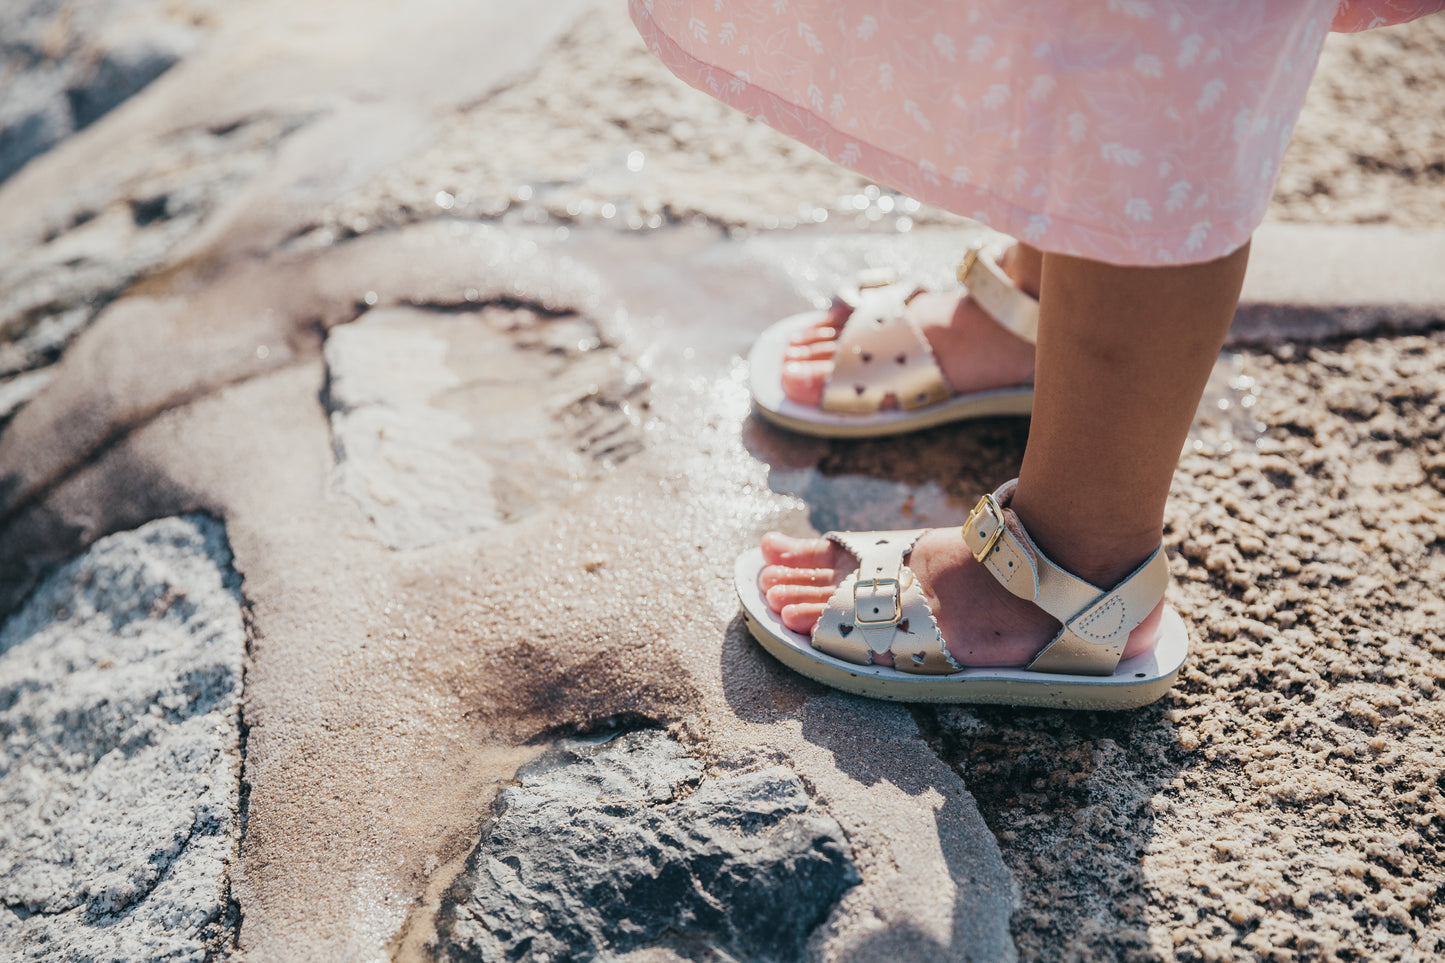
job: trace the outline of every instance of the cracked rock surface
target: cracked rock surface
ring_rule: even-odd
[[[501,791],[496,812],[441,916],[439,959],[456,961],[549,960],[559,963],[613,957],[648,948],[666,949],[684,959],[732,959],[784,963],[805,958],[807,939],[858,878],[847,842],[836,820],[817,811],[797,775],[784,766],[704,779],[703,766],[666,733],[645,729],[600,745],[568,740],[519,772],[516,784]]]
[[[238,585],[223,527],[207,517],[189,516],[163,519],[104,539],[54,573],[0,629],[0,957],[39,960],[199,960],[209,958],[235,938],[228,912],[228,871],[239,837],[240,742],[239,710],[245,638]]]

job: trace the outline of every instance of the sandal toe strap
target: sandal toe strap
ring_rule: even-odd
[[[1085,675],[1112,675],[1131,633],[1163,599],[1171,575],[1161,546],[1126,578],[1107,592],[1065,571],[1040,550],[1008,506],[1017,484],[1015,479],[980,501],[963,528],[964,541],[977,557],[1012,594],[1030,600],[1063,623],[1063,628],[1026,668],[1033,671]]]
[[[891,395],[903,410],[912,410],[945,400],[952,394],[937,364],[927,340],[907,314],[906,304],[913,292],[903,285],[894,284],[862,291],[853,310],[838,337],[833,369],[826,385],[821,406],[824,411],[848,414],[871,414],[877,412]]]
[[[858,570],[848,576],[833,593],[813,630],[813,648],[848,662],[865,665],[873,664],[875,654],[892,653],[895,669],[920,674],[947,674],[962,668],[949,656],[919,582],[903,561],[923,530],[828,534],[828,538],[846,549],[861,561]]]

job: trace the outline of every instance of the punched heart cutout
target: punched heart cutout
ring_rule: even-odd
[[[903,619],[898,625],[898,630],[903,633],[907,634],[911,634],[909,627],[909,619]]]
[[[847,637],[854,630],[854,626],[851,624],[840,624],[838,630],[842,636]]]

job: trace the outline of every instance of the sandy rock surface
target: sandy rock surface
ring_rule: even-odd
[[[556,741],[603,725],[665,732],[680,807],[693,786],[759,785],[847,852],[857,883],[818,895],[805,940],[810,959],[1419,959],[1444,954],[1437,700],[1441,515],[1440,337],[1412,335],[1230,355],[1218,368],[1169,508],[1175,603],[1195,628],[1195,651],[1179,687],[1154,708],[1119,715],[904,708],[846,697],[791,675],[758,651],[737,616],[731,561],[763,531],[958,524],[980,492],[1016,472],[1028,426],[999,420],[855,446],[796,439],[751,420],[739,355],[769,320],[821,303],[857,267],[890,264],[937,282],[977,227],[865,182],[676,82],[641,49],[620,4],[260,3],[195,15],[137,3],[141,23],[183,17],[194,52],[0,185],[0,610],[14,634],[43,579],[106,535],[197,510],[225,523],[250,633],[244,713],[246,816],[238,850],[210,863],[233,899],[197,952],[257,960],[466,958],[477,946],[459,922],[493,827],[499,790]],[[1445,217],[1441,19],[1329,42],[1270,216],[1315,224],[1378,222],[1406,247]],[[710,958],[675,925],[628,946],[631,962]],[[1429,306],[1391,314],[1374,294],[1351,303],[1351,330],[1429,324]],[[8,894],[0,903],[0,943],[44,918]],[[659,846],[642,867],[683,866],[699,880],[697,851]],[[620,910],[602,914],[587,934],[651,932]],[[1331,244],[1290,245],[1313,252],[1309,268],[1337,279]],[[240,792],[235,771],[192,794]],[[587,825],[603,808],[589,800],[568,817]],[[472,892],[483,916],[508,894]],[[1291,265],[1271,253],[1272,292]]]

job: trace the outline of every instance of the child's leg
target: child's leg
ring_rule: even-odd
[[[1162,268],[1121,268],[1049,254],[1044,258],[1036,398],[1030,434],[1013,508],[1044,551],[1065,568],[1105,588],[1113,585],[1158,547],[1169,483],[1197,404],[1237,304],[1248,252],[1247,246],[1224,258],[1207,264]],[[918,541],[909,564],[919,575],[954,657],[968,665],[1023,664],[1051,637],[1058,624],[1039,609],[1005,591],[965,548],[956,528],[934,530]],[[810,632],[832,588],[853,568],[849,554],[820,539],[797,540],[770,534],[762,544],[770,565],[763,574],[770,604],[795,631]],[[1136,655],[1153,644],[1150,621],[1131,640],[1126,656]]]
[[[1159,268],[1123,268],[1057,255],[1045,255],[1033,422],[1013,506],[1045,552],[1067,568],[1097,583],[1113,584],[1158,546],[1170,480],[1206,383],[1237,305],[1248,254],[1247,244],[1230,256],[1205,264]]]
[[[1015,385],[1027,381],[1033,372],[1034,347],[1006,330],[972,301],[952,294],[932,293],[917,296],[909,306],[914,318],[925,334],[947,382],[957,394]],[[797,403],[817,407],[831,372],[836,334],[848,315],[848,308],[836,308],[827,322],[794,339],[782,378],[785,396]],[[1039,291],[1043,255],[1039,250],[1019,241],[1007,251],[1000,265],[1021,289],[1037,297]]]

